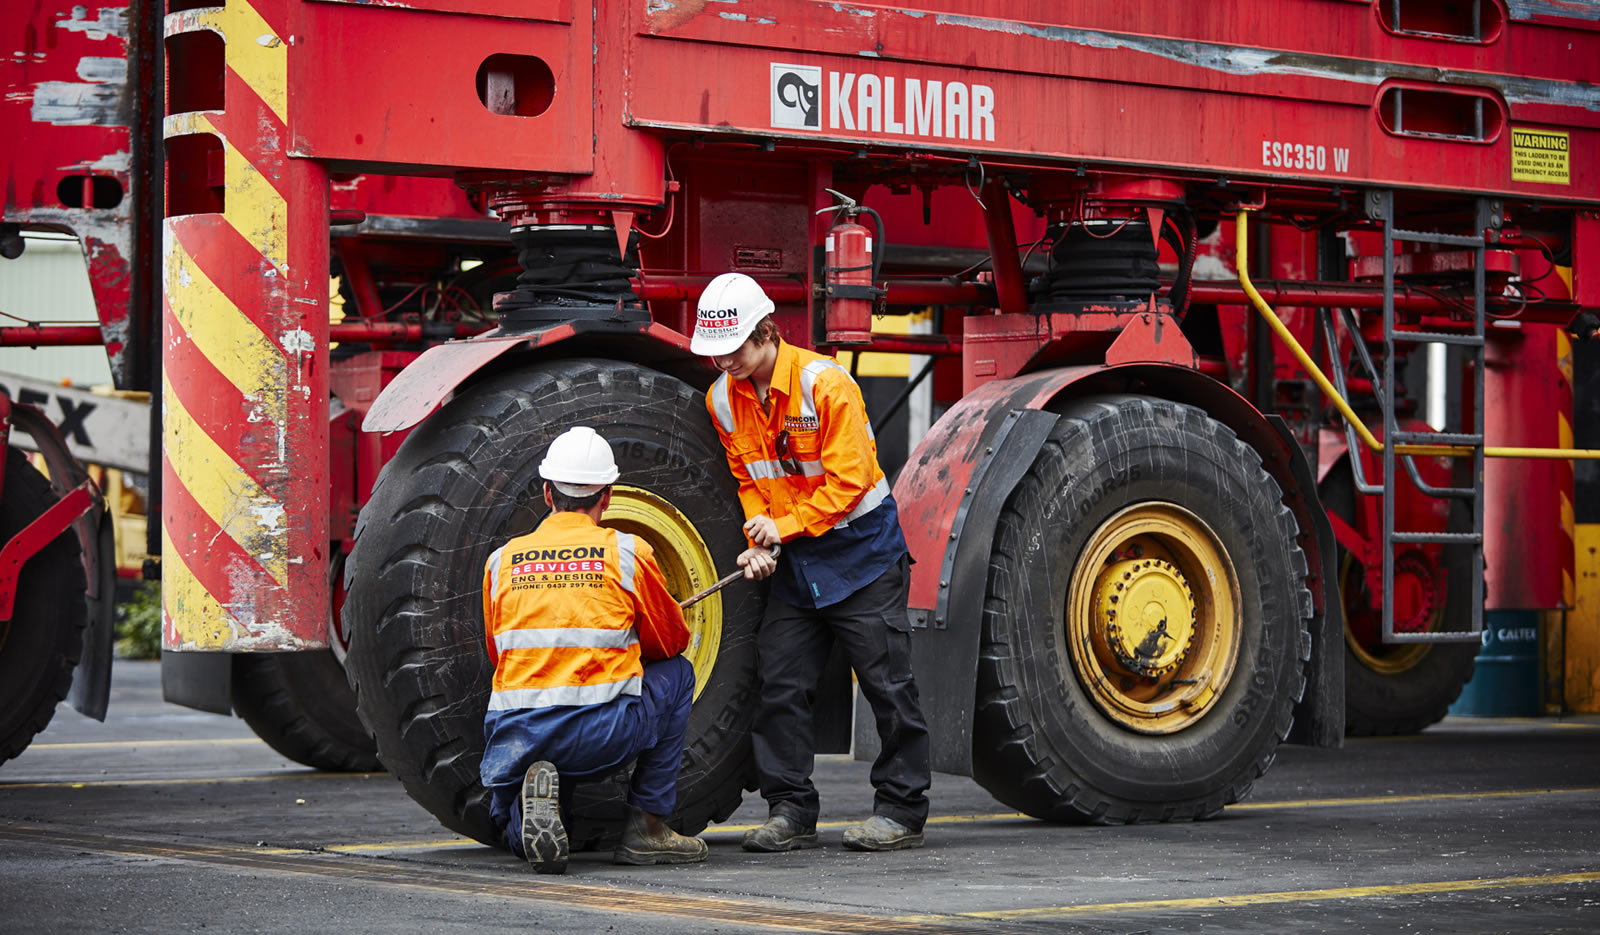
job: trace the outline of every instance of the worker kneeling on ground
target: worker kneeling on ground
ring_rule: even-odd
[[[873,711],[882,749],[869,774],[875,788],[874,817],[844,831],[846,849],[880,851],[922,846],[930,781],[929,739],[911,669],[907,548],[859,389],[849,374],[832,359],[784,343],[770,315],[775,307],[757,283],[743,274],[723,274],[710,283],[699,301],[692,351],[711,357],[722,373],[708,393],[707,404],[737,482],[751,547],[737,559],[749,578],[771,578],[770,596],[757,639],[761,695],[753,742],[760,789],[769,806],[769,821],[745,835],[743,847],[752,851],[783,851],[818,845],[819,796],[811,778],[814,756],[811,702],[834,641],[839,642]],[[784,545],[781,565],[760,547]]]
[[[675,807],[678,775],[695,680],[692,664],[681,655],[689,641],[689,630],[646,541],[598,525],[619,474],[609,444],[591,428],[578,426],[554,440],[540,466],[545,501],[553,511],[533,533],[513,539],[491,555],[486,564],[483,591],[488,650],[496,669],[485,724],[486,746],[481,765],[482,782],[491,794],[491,815],[510,848],[543,873],[564,873],[569,847],[564,822],[573,781],[602,779],[635,762],[622,841],[613,857],[622,864],[690,863],[705,860],[709,850],[703,841],[677,834],[662,821]]]

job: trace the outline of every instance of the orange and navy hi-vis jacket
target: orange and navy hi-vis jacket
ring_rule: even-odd
[[[633,535],[598,526],[586,513],[558,512],[547,517],[533,533],[511,540],[487,559],[483,587],[484,615],[490,660],[496,664],[489,713],[595,704],[641,693],[642,659],[666,659],[685,650],[690,638],[681,610],[669,592],[649,544]]]
[[[770,411],[764,410],[748,380],[734,381],[724,372],[707,393],[707,406],[728,456],[729,467],[739,486],[739,497],[747,519],[762,513],[773,519],[785,544],[800,536],[816,537],[873,512],[889,495],[890,487],[878,464],[876,444],[859,388],[846,370],[833,359],[780,341],[769,393]],[[779,451],[779,433],[786,433],[788,458]]]

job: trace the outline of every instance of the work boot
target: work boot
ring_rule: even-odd
[[[526,772],[521,791],[522,820],[521,837],[526,859],[538,873],[563,874],[567,868],[569,849],[568,837],[561,819],[559,804],[559,779],[557,769],[548,761],[536,761]]]
[[[690,863],[705,861],[709,852],[707,844],[698,838],[680,835],[668,827],[661,818],[630,804],[621,844],[614,850],[614,864],[641,865]]]
[[[773,814],[762,826],[746,832],[742,844],[743,850],[755,852],[778,852],[817,847],[819,843],[814,823],[809,827],[802,827],[797,820],[782,814]]]
[[[921,847],[925,844],[922,831],[914,831],[896,820],[880,815],[875,815],[866,821],[845,830],[842,842],[845,848],[860,851],[888,851]]]

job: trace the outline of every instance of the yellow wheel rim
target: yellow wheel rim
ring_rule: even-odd
[[[1346,608],[1344,633],[1346,644],[1355,658],[1366,668],[1378,674],[1389,676],[1401,674],[1415,667],[1426,657],[1433,645],[1425,643],[1393,644],[1376,643],[1370,650],[1351,627],[1351,596],[1346,589],[1350,574],[1364,575],[1364,571],[1349,552],[1343,555],[1339,580],[1341,600]],[[1443,612],[1441,607],[1435,613],[1426,630],[1435,630]],[[1366,602],[1367,591],[1364,584],[1357,586],[1357,598]],[[1368,613],[1381,615],[1381,611],[1363,605],[1362,610]],[[1373,627],[1381,627],[1381,623],[1375,623]]]
[[[718,578],[711,551],[692,522],[667,500],[647,490],[626,485],[615,485],[610,505],[602,517],[602,525],[638,536],[650,544],[672,594],[680,600],[715,582]],[[685,619],[690,631],[690,643],[685,655],[693,665],[696,676],[695,695],[696,699],[710,679],[719,648],[722,625],[721,593],[702,600],[685,611]]]
[[[1104,522],[1091,537],[1072,573],[1066,603],[1069,652],[1075,673],[1101,711],[1119,725],[1143,734],[1171,734],[1186,728],[1211,709],[1230,680],[1240,648],[1239,588],[1233,562],[1211,528],[1194,513],[1172,503],[1149,502],[1127,507]]]

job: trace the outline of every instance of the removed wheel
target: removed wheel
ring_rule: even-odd
[[[1272,762],[1304,687],[1312,605],[1295,520],[1256,452],[1199,409],[1165,400],[1134,396],[1098,396],[1067,403],[1040,454],[1011,497],[999,520],[988,578],[974,736],[974,777],[1001,802],[1038,818],[1079,822],[1130,822],[1204,818],[1243,798]]]
[[[1479,643],[1387,644],[1382,641],[1382,607],[1375,604],[1364,567],[1352,553],[1340,548],[1340,586],[1345,612],[1346,735],[1356,736],[1390,736],[1416,733],[1442,719],[1472,676]],[[1458,547],[1418,546],[1396,555],[1394,607],[1396,632],[1431,632],[1471,614],[1471,549]],[[1357,514],[1352,472],[1346,463],[1331,470],[1318,489],[1325,508],[1370,535],[1355,519]]]
[[[85,577],[77,537],[70,528],[22,565],[10,620],[0,621],[0,763],[19,755],[51,719],[59,702],[66,697],[82,649],[83,632],[88,620]],[[0,545],[4,544],[44,512],[56,500],[49,483],[20,450],[7,447],[4,489],[0,493]]]
[[[484,642],[481,583],[485,559],[510,537],[533,530],[546,513],[537,466],[553,437],[576,425],[592,425],[609,441],[622,474],[604,523],[649,541],[674,593],[682,598],[715,581],[745,547],[736,489],[700,393],[673,377],[631,364],[589,360],[553,362],[495,376],[463,391],[411,433],[382,473],[360,518],[347,568],[344,616],[352,635],[346,662],[362,719],[376,739],[380,758],[413,797],[449,828],[497,846],[478,772],[492,671]],[[692,834],[733,812],[752,776],[749,731],[755,707],[755,631],[762,605],[755,589],[737,584],[687,610],[697,685],[672,826]],[[626,776],[580,787],[570,834],[574,847],[595,846],[620,832]]]

